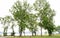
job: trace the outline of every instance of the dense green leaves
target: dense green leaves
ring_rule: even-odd
[[[20,1],[18,1],[14,4],[16,5],[13,5],[12,14],[14,18],[18,23],[19,27],[20,37],[22,35],[22,31],[24,31],[26,26],[26,22],[28,22],[29,18],[29,13],[27,12],[29,4],[27,4],[26,0],[25,3],[24,1],[22,5]]]
[[[9,16],[4,17],[2,18],[1,16],[0,21],[2,25],[3,23],[4,32],[3,30],[3,35],[6,36],[7,35],[7,31],[9,24],[10,26],[10,20],[11,22],[10,18],[12,17]]]
[[[58,26],[54,29],[60,33],[60,26]]]
[[[54,10],[51,9],[49,4],[47,4],[49,3],[45,1],[47,0],[39,0],[35,2],[34,5],[36,8],[35,8],[39,13],[38,12],[38,17],[40,17],[40,21],[39,26],[43,27],[43,28],[48,30],[49,35],[51,35],[54,29],[53,16],[55,15]],[[42,3],[42,1],[43,1],[43,2]],[[42,30],[42,29],[41,28],[41,30]]]
[[[30,33],[31,31],[33,36],[33,32],[36,36],[36,32],[38,27],[36,26],[40,26],[41,28],[41,32],[42,32],[42,28],[47,29],[50,36],[55,28],[54,29],[54,25],[55,27],[53,19],[54,15],[55,15],[54,10],[51,9],[49,3],[45,0],[36,0],[34,4],[32,5],[34,6],[30,6],[27,2],[28,1],[22,1],[24,2],[18,1],[14,4],[10,10],[11,14],[12,14],[13,18],[9,16],[7,16],[3,18],[0,19],[1,23],[5,25],[7,24],[9,25],[4,28],[5,29],[7,29],[11,22],[12,26],[11,27],[13,32],[10,34],[14,36],[15,32],[14,31],[15,21],[16,23],[19,27],[19,32],[21,37],[23,32],[24,32],[25,28],[28,28],[30,31]],[[37,22],[38,19],[36,18],[40,18],[39,22]],[[33,11],[34,11],[33,13],[29,13]],[[37,12],[36,14],[32,14],[36,12]],[[5,33],[5,30],[4,31]],[[8,30],[6,30],[6,31],[7,31]],[[42,34],[43,33],[41,33],[41,34]]]

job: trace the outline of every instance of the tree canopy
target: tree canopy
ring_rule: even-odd
[[[54,24],[53,17],[55,16],[55,12],[52,8],[51,10],[49,3],[45,0],[36,0],[34,4],[33,5],[32,7],[29,3],[26,2],[28,1],[24,1],[22,2],[18,0],[19,1],[16,1],[10,10],[9,10],[13,17],[13,18],[9,16],[7,16],[3,18],[0,19],[0,20],[3,25],[8,24],[8,26],[7,25],[4,29],[7,29],[8,27],[10,22],[11,24],[12,22],[12,26],[11,27],[13,32],[10,34],[14,36],[15,32],[14,31],[15,21],[19,27],[19,33],[21,37],[22,35],[22,34],[25,30],[27,27],[30,31],[30,33],[31,31],[33,36],[33,32],[36,36],[36,32],[38,28],[37,26],[41,27],[41,32],[42,32],[42,28],[47,29],[49,36],[51,36],[53,31],[54,31],[55,27],[54,28],[55,25]],[[37,22],[38,19],[36,18],[40,18],[39,22]],[[4,30],[4,34],[5,32],[6,31],[7,34],[7,30],[5,30]],[[36,12],[37,12],[36,14],[32,14]],[[33,9],[34,12],[32,12]],[[33,13],[30,13],[31,12]],[[42,34],[43,33],[41,33],[41,34]]]

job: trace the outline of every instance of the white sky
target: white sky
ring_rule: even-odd
[[[54,18],[55,22],[55,25],[60,25],[60,0],[48,0],[50,4],[51,8],[53,8],[54,9],[56,14]]]
[[[15,0],[0,0],[0,17],[3,17],[7,15],[11,15],[9,12],[9,10],[12,6],[14,3],[15,2],[17,1]],[[46,0],[49,1],[51,8],[53,8],[56,12],[56,16],[54,18],[55,21],[55,25],[60,25],[60,16],[59,18],[60,14],[60,0]],[[28,2],[32,3],[33,2],[35,1],[33,0],[28,0]]]
[[[0,17],[3,17],[7,15],[12,15],[9,13],[9,9],[13,6],[11,5],[15,4],[13,3],[17,1],[15,0],[0,0]],[[53,8],[55,10],[56,16],[54,17],[55,23],[55,25],[60,25],[60,0],[46,0],[49,1],[51,8]],[[31,3],[35,0],[27,0]],[[0,26],[1,28],[1,23]],[[1,30],[1,29],[0,28],[0,30]]]

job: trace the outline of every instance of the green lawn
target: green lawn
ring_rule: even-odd
[[[23,37],[15,36],[9,36],[6,38],[60,38],[60,35],[56,35],[54,36],[41,36],[43,37],[39,36],[21,36]]]

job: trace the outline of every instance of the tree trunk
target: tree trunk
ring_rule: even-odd
[[[33,37],[33,33],[32,31],[32,35]]]
[[[25,30],[24,32],[24,37],[25,35]]]
[[[11,36],[14,36],[15,32],[14,33],[14,28],[13,27],[15,26],[12,26],[12,31]]]
[[[22,36],[22,27],[20,30],[20,36]]]
[[[36,37],[36,33],[35,31],[35,35]]]
[[[11,36],[14,36],[15,34],[14,29],[13,32],[12,31]]]
[[[42,26],[41,28],[41,37],[42,35]]]
[[[7,29],[4,28],[3,36],[7,36]]]
[[[20,31],[20,36],[22,36],[22,31]]]
[[[48,30],[48,31],[49,36],[53,35],[52,34],[51,30]]]

